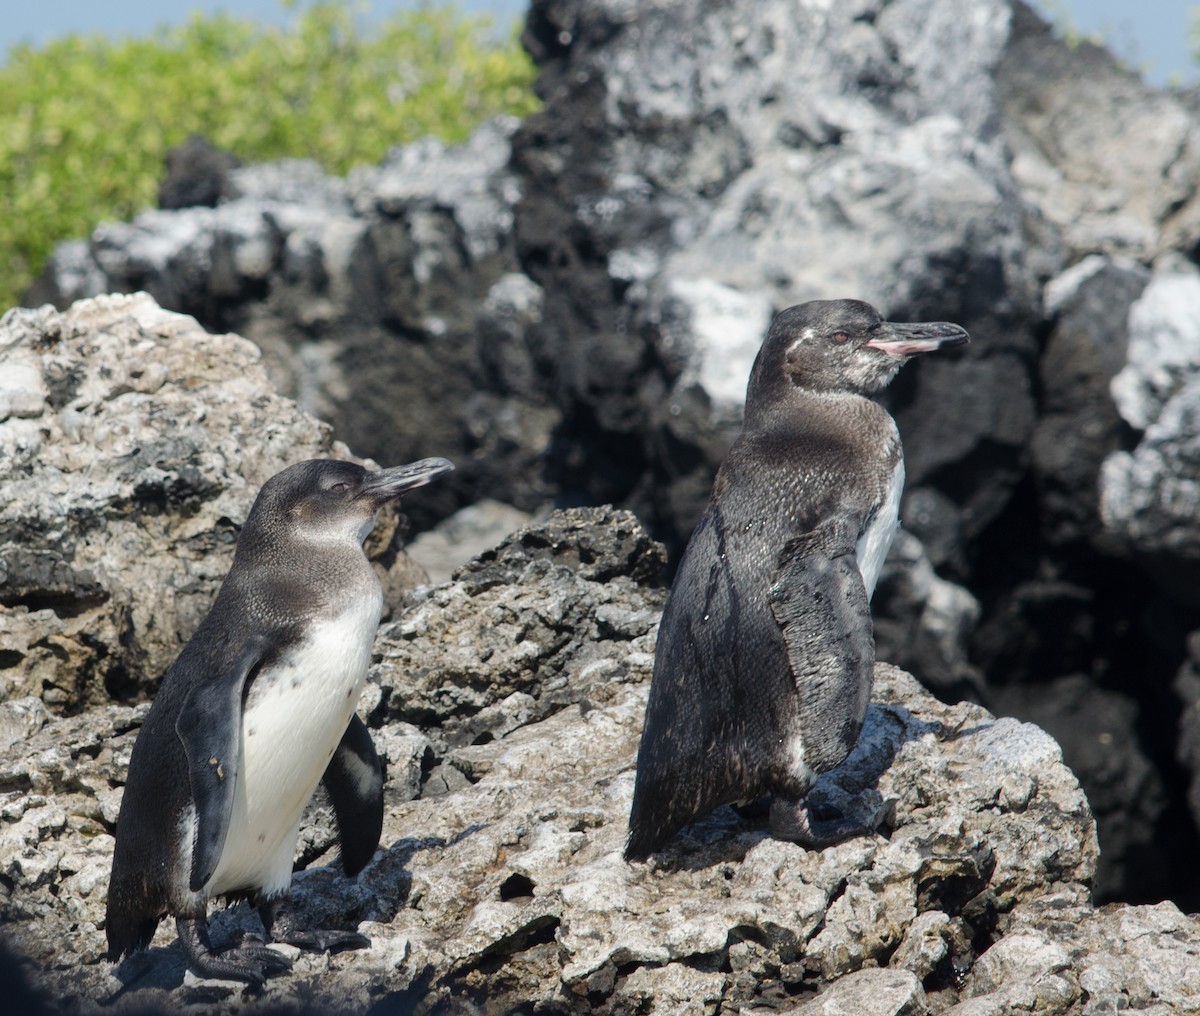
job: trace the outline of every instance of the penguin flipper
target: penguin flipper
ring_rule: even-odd
[[[190,788],[195,809],[197,829],[192,855],[189,887],[192,892],[198,892],[211,878],[219,861],[227,835],[240,763],[240,737],[243,691],[247,678],[265,656],[269,646],[269,639],[255,633],[246,637],[228,656],[229,663],[221,672],[208,675],[189,692],[177,717],[175,728],[186,755]]]
[[[354,714],[330,761],[322,779],[333,807],[339,834],[342,867],[347,876],[352,877],[362,870],[373,855],[381,837],[383,814],[383,777],[382,766],[368,729],[358,716]]]
[[[857,741],[869,699],[873,673],[874,643],[868,597],[852,543],[829,553],[830,545],[818,529],[788,542],[780,555],[777,575],[770,592],[770,607],[782,630],[797,693],[797,715],[805,765],[815,773],[825,772],[841,763]]]

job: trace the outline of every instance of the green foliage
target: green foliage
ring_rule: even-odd
[[[489,19],[433,7],[396,13],[380,23],[360,24],[346,3],[322,2],[294,11],[286,28],[265,27],[224,15],[196,16],[185,28],[161,29],[148,38],[65,37],[40,48],[13,48],[0,71],[0,310],[17,302],[57,241],[87,235],[100,220],[125,219],[154,203],[166,151],[196,132],[248,162],[288,157],[314,157],[332,172],[343,173],[352,165],[377,162],[391,146],[429,134],[460,142],[479,122],[502,111],[523,116],[535,108],[532,65],[517,43],[515,30],[503,41],[494,37]]]

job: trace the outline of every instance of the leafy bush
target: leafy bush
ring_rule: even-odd
[[[361,26],[346,3],[322,2],[293,11],[287,27],[266,27],[224,15],[196,16],[185,28],[161,29],[148,38],[65,37],[41,48],[15,47],[0,70],[0,284],[0,312],[17,302],[58,240],[86,235],[100,220],[125,219],[154,203],[166,150],[198,132],[249,163],[289,156],[317,158],[329,171],[341,173],[353,165],[378,161],[390,146],[432,133],[452,142],[464,139],[479,122],[500,112],[525,115],[535,107],[532,65],[517,43],[515,30],[504,40],[495,39],[489,19],[439,7],[400,12],[369,26]]]

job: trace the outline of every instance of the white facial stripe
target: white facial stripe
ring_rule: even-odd
[[[810,344],[813,340],[815,336],[814,328],[807,327],[802,330],[799,338],[797,339],[789,346],[785,355],[789,355],[800,346],[806,344]]]

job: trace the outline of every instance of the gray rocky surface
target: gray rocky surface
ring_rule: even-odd
[[[7,697],[35,696],[60,713],[103,701],[161,672],[205,612],[232,557],[237,521],[244,517],[260,483],[292,460],[335,453],[330,429],[272,392],[255,346],[238,336],[208,334],[191,318],[161,310],[148,296],[117,296],[82,302],[62,315],[49,308],[11,311],[0,320],[0,372],[7,380],[7,403],[0,415],[0,604],[5,646],[0,668]]]
[[[238,335],[209,335],[190,317],[164,310],[144,294],[106,296],[78,303],[67,312],[17,309],[0,318],[0,376],[6,377],[6,403],[0,413],[0,630],[0,678],[6,700],[34,697],[59,714],[129,696],[160,676],[208,608],[232,558],[237,531],[262,481],[291,462],[318,456],[350,457],[328,427],[275,393],[262,368],[258,348]],[[399,518],[391,512],[371,542],[394,601],[417,576],[414,566],[390,546]]]
[[[878,619],[875,625],[876,654],[921,675],[924,685],[945,701],[980,698],[985,693],[983,676],[970,660],[970,639],[981,614],[981,604],[966,588],[938,576],[926,547],[911,533],[901,529],[896,535],[872,603]]]
[[[1125,364],[1109,383],[1112,397],[1123,420],[1136,430],[1144,431],[1160,417],[1168,402],[1200,369],[1200,273],[1187,261],[1172,259],[1170,263],[1160,263],[1128,313],[1128,345]]]
[[[684,1011],[785,1005],[830,985],[833,1001],[866,990],[881,998],[906,997],[910,1012],[930,1012],[928,996],[947,1003],[1041,988],[995,952],[1023,955],[1021,935],[1009,950],[1004,925],[1048,895],[1084,915],[1097,856],[1094,822],[1082,792],[1046,733],[1014,720],[996,720],[977,706],[939,704],[903,672],[882,663],[863,739],[848,765],[822,779],[818,793],[849,812],[885,807],[887,836],[859,838],[822,852],[772,840],[763,820],[723,809],[687,830],[652,865],[628,865],[620,858],[662,590],[651,582],[663,565],[662,553],[630,514],[596,509],[557,513],[476,560],[380,631],[365,709],[389,763],[383,847],[358,881],[345,880],[331,867],[332,833],[318,806],[302,839],[307,867],[295,883],[299,905],[317,920],[360,925],[373,938],[370,950],[334,956],[297,956],[294,974],[272,981],[260,999],[243,998],[240,986],[186,977],[170,930],[161,931],[149,953],[113,969],[102,957],[101,910],[123,768],[145,707],[97,706],[76,717],[51,720],[3,761],[6,939],[31,962],[33,982],[72,1012],[197,1005],[228,1012],[306,1005],[356,1012],[399,997],[432,1009],[506,1011],[521,1005],[555,1011]],[[1176,930],[1175,949],[1200,948],[1200,926],[1168,905],[1160,918]],[[215,935],[228,935],[248,921],[238,908],[214,918]],[[491,662],[489,680],[471,683],[466,660]],[[956,969],[971,969],[977,988],[957,988]],[[400,718],[404,709],[421,712],[421,731]],[[1068,985],[1061,1001],[1077,1004],[1082,992]],[[458,779],[436,779],[448,767]]]
[[[345,454],[323,426],[271,391],[253,346],[233,335],[213,336],[144,296],[89,299],[67,311],[12,312],[0,325],[0,354],[22,365],[2,430],[35,449],[7,477],[4,524],[23,538],[6,543],[3,618],[23,649],[8,649],[0,711],[0,939],[13,998],[35,1012],[390,1012],[732,1013],[746,1011],[968,1013],[1025,1010],[1083,1014],[1094,998],[1108,1005],[1185,1012],[1194,998],[1200,923],[1174,906],[1093,908],[1089,899],[1099,860],[1095,820],[1054,739],[1033,725],[931,697],[908,673],[881,662],[862,740],[846,766],[821,778],[816,793],[851,816],[883,816],[882,833],[816,852],[770,838],[762,811],[724,808],[682,832],[651,864],[627,865],[621,857],[667,556],[631,512],[604,507],[563,510],[521,528],[459,567],[445,584],[415,587],[387,519],[376,547],[395,593],[360,707],[388,768],[381,849],[356,881],[338,874],[332,816],[318,797],[301,833],[295,894],[301,913],[324,925],[363,928],[371,948],[332,956],[290,953],[296,966],[259,994],[188,974],[168,923],[147,951],[115,967],[104,959],[103,910],[122,783],[153,679],[214,595],[239,518],[260,482],[286,461],[316,453]],[[953,622],[973,609],[961,592],[938,585],[917,541],[910,541],[913,591],[957,646]],[[212,930],[218,945],[257,924],[245,905],[214,913]],[[143,671],[88,682],[98,660],[121,659],[135,646]],[[72,637],[92,655],[71,655]]]
[[[1026,3],[1012,3],[1013,23],[1004,56],[997,70],[1011,170],[1024,198],[1053,226],[1058,238],[1076,257],[1093,252],[1125,254],[1147,262],[1163,251],[1193,246],[1200,217],[1200,127],[1185,95],[1150,88],[1104,48],[1084,39],[1068,46]]]
[[[418,798],[404,725],[385,722],[375,735],[388,748],[389,780],[383,847],[357,883],[328,868],[329,833],[311,835],[310,867],[296,881],[298,903],[316,918],[361,925],[373,940],[370,950],[331,957],[297,956],[295,974],[271,982],[261,999],[242,998],[240,986],[185,977],[172,933],[162,930],[149,952],[113,970],[102,958],[100,922],[119,787],[142,708],[114,707],[52,722],[3,766],[7,941],[36,965],[35,983],[71,1011],[119,1011],[205,1002],[219,1011],[250,1011],[300,1003],[355,1012],[397,994],[451,1011],[539,1004],[553,1011],[677,1011],[697,1005],[696,989],[723,1011],[805,995],[856,971],[900,956],[891,981],[951,992],[950,957],[969,966],[975,937],[999,938],[997,925],[1011,909],[1053,890],[1081,910],[1096,853],[1093,823],[1082,795],[1046,734],[1011,720],[996,721],[975,706],[940,706],[902,672],[882,665],[865,739],[851,764],[822,788],[831,798],[882,797],[895,809],[890,837],[861,838],[820,853],[772,840],[763,827],[726,809],[692,829],[654,865],[628,866],[620,857],[653,640],[620,634],[576,645],[561,669],[584,700],[550,707],[486,744],[451,747],[431,717],[425,747],[468,778],[449,791],[427,779]],[[562,563],[536,587],[568,599],[587,595],[597,583]],[[595,544],[630,521],[604,513],[570,520],[576,536]],[[604,651],[627,672],[596,695],[595,662],[580,650]],[[608,595],[645,611],[658,599],[627,576]],[[477,571],[501,582],[493,591],[523,591],[528,577],[495,564]],[[240,908],[214,917],[215,935],[228,935],[248,921]],[[433,611],[428,638],[453,634],[454,613]],[[461,579],[445,588],[449,599],[471,602],[471,589]],[[404,674],[381,666],[395,693],[410,691]],[[1184,942],[1200,940],[1200,930],[1175,911]],[[507,633],[499,631],[494,647],[508,648]],[[379,637],[385,655],[395,630]]]
[[[484,499],[457,511],[435,527],[416,536],[407,547],[409,554],[426,572],[432,582],[439,583],[448,580],[455,571],[471,559],[498,544],[503,538],[521,528],[532,520],[531,514],[493,499]]]
[[[1047,310],[1054,322],[1038,366],[1043,406],[1029,447],[1043,515],[1041,530],[1056,545],[1092,545],[1102,549],[1106,532],[1100,518],[1100,487],[1097,479],[1106,456],[1122,447],[1122,416],[1112,394],[1115,378],[1132,374],[1141,361],[1128,330],[1134,304],[1141,304],[1150,276],[1146,269],[1131,260],[1115,260],[1093,253],[1046,286]]]
[[[1191,265],[1171,264],[1156,271],[1143,292],[1129,310],[1129,346],[1127,362],[1111,381],[1112,396],[1124,421],[1141,435],[1134,449],[1113,451],[1103,463],[1101,474],[1101,513],[1107,529],[1133,552],[1157,566],[1181,597],[1200,602],[1189,590],[1200,562],[1200,524],[1196,509],[1200,502],[1200,415],[1200,316],[1196,313],[1200,294],[1200,273]]]
[[[1105,857],[1096,885],[1100,898],[1200,905],[1197,824],[1188,821],[1184,788],[1200,771],[1197,755],[1176,737],[1181,702],[1172,689],[1189,632],[1200,630],[1195,335],[1196,248],[1200,239],[1198,94],[1152,89],[1092,44],[1070,45],[1020,0],[820,0],[733,3],[536,0],[523,37],[539,68],[540,115],[485,125],[461,147],[420,141],[340,180],[304,160],[234,168],[206,151],[196,161],[206,206],[156,210],[61,248],[31,298],[35,302],[141,287],[215,331],[234,330],[258,343],[270,378],[360,452],[390,462],[441,453],[459,469],[410,508],[418,531],[487,497],[533,513],[550,504],[615,504],[634,511],[675,561],[739,422],[742,385],[767,319],[778,308],[806,297],[864,297],[897,317],[954,319],[975,337],[962,355],[914,364],[888,392],[907,448],[909,481],[901,517],[918,544],[902,541],[878,606],[880,646],[948,700],[962,695],[1051,725],[1095,801]],[[27,617],[4,621],[28,666],[79,636],[77,618],[41,616],[36,602]],[[19,436],[23,411],[43,398],[28,363],[13,361],[0,396]]]

